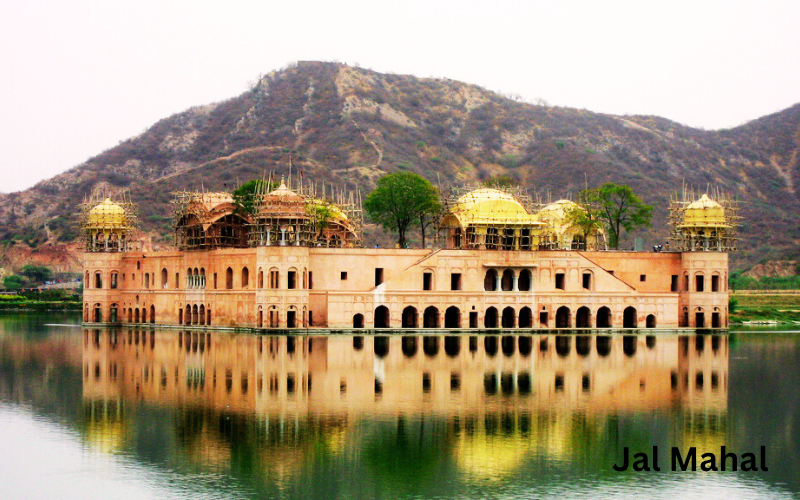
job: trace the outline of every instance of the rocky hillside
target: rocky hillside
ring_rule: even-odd
[[[0,195],[0,239],[6,247],[24,244],[32,247],[72,242],[77,236],[77,203],[97,188],[112,193],[126,189],[140,206],[143,227],[157,245],[168,245],[170,233],[170,192],[187,189],[227,189],[269,171],[286,174],[290,154],[305,178],[369,190],[380,175],[397,170],[416,171],[443,187],[477,182],[495,175],[511,175],[531,192],[555,199],[607,181],[630,184],[647,202],[656,206],[652,229],[644,234],[647,244],[661,242],[667,236],[666,213],[669,196],[685,184],[700,189],[712,184],[741,199],[742,239],[734,265],[745,268],[761,259],[791,255],[800,237],[796,214],[800,208],[800,104],[733,129],[714,131],[697,130],[654,116],[614,116],[577,109],[522,103],[465,83],[380,73],[333,63],[306,62],[266,75],[246,93],[223,102],[197,107],[157,122],[150,129],[66,172],[25,191]]]

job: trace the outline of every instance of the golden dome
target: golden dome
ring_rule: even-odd
[[[490,188],[481,188],[462,195],[450,211],[449,216],[455,217],[463,227],[470,224],[513,224],[538,225],[534,218],[514,196],[506,192]]]
[[[685,210],[683,223],[680,227],[728,227],[726,220],[724,208],[718,203],[709,198],[706,194],[703,194],[700,199],[689,204]]]
[[[127,217],[124,209],[119,205],[112,202],[110,198],[106,198],[103,202],[95,206],[89,211],[87,224],[89,228],[98,229],[110,229],[123,228],[127,226]]]

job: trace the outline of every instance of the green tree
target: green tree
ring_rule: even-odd
[[[51,279],[52,277],[52,270],[46,266],[30,264],[25,264],[19,273],[33,283],[42,283]]]
[[[12,275],[5,277],[3,281],[3,285],[4,289],[9,290],[18,290],[22,288],[25,282],[24,278],[20,276],[16,275]]]
[[[422,215],[431,215],[440,209],[439,192],[430,182],[418,175],[410,172],[398,172],[383,176],[378,180],[377,187],[365,199],[364,208],[372,220],[381,225],[387,230],[398,233],[398,244],[403,249],[406,245],[406,233],[408,228],[418,223]]]
[[[322,200],[313,200],[307,207],[307,211],[312,215],[317,231],[316,239],[320,239],[323,235],[325,229],[329,226],[331,221],[335,218],[336,214],[335,210],[330,203]]]
[[[254,214],[257,209],[256,203],[258,194],[272,191],[276,187],[274,183],[270,183],[261,179],[255,179],[244,183],[240,187],[233,191],[232,195],[237,213],[243,216],[249,216]]]
[[[584,190],[580,192],[577,204],[569,207],[565,212],[565,216],[567,221],[580,229],[583,237],[583,241],[588,244],[588,238],[591,233],[598,231],[603,228],[605,224],[602,211],[599,207],[599,200],[597,196],[597,190]]]
[[[594,189],[594,193],[586,195],[596,198],[600,212],[600,216],[604,223],[608,232],[609,244],[612,248],[618,248],[622,230],[630,232],[639,227],[650,227],[650,223],[653,207],[644,203],[632,190],[629,186],[610,183],[604,183],[601,187]]]

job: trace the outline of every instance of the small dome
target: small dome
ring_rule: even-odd
[[[292,201],[296,200],[303,201],[303,198],[295,192],[288,188],[285,183],[281,182],[280,186],[276,189],[268,193],[267,196],[269,198],[276,198],[287,199]]]
[[[89,211],[87,225],[89,228],[100,229],[107,229],[122,228],[127,226],[127,217],[124,209],[119,205],[111,201],[111,198],[106,198],[103,202],[95,206]]]
[[[718,203],[709,198],[706,194],[703,194],[700,199],[689,204],[685,209],[682,227],[716,227],[727,226],[724,208]]]
[[[542,218],[547,216],[560,219],[564,219],[568,211],[580,206],[578,204],[570,200],[565,199],[561,199],[546,205],[537,212],[537,217]]]
[[[449,212],[458,219],[462,225],[478,223],[485,224],[506,224],[510,223],[525,224],[535,224],[534,220],[524,207],[513,195],[500,190],[489,188],[481,188],[462,195]]]

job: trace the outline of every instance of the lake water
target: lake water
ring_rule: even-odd
[[[729,335],[502,335],[276,336],[171,330],[82,328],[73,315],[4,315],[0,323],[0,498],[28,499],[395,498],[800,498],[800,332],[733,332]],[[740,455],[765,449],[767,471],[671,471],[671,449],[682,456],[695,447],[700,468],[702,452],[720,453],[721,446]],[[661,472],[614,471],[626,447],[634,452],[650,452],[658,446]]]

